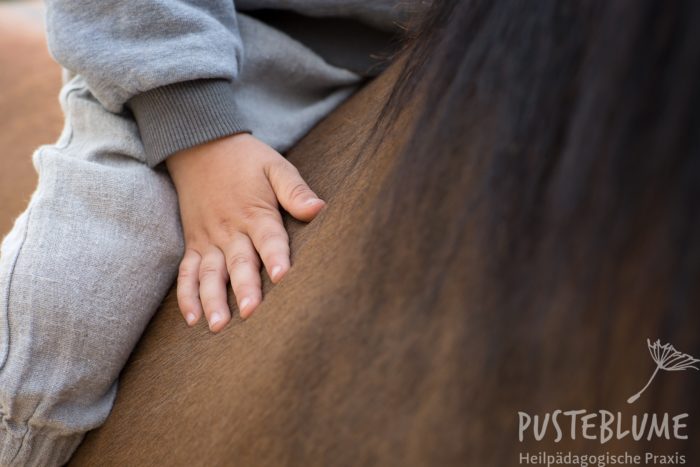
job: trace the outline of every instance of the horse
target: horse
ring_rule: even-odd
[[[654,456],[691,465],[700,460],[698,375],[691,371],[654,371],[674,369],[658,350],[699,357],[700,201],[699,89],[700,67],[700,6],[693,2],[537,2],[472,0],[437,2],[393,65],[312,130],[287,156],[329,206],[307,226],[286,217],[294,266],[278,286],[265,281],[265,300],[251,320],[235,320],[219,335],[185,327],[172,291],[142,336],[122,375],[116,403],[105,425],[87,435],[70,465],[386,465],[495,466],[536,464],[551,454]],[[638,425],[653,418],[659,431]]]

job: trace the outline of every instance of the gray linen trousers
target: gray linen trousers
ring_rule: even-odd
[[[59,98],[65,115],[65,128],[57,143],[39,148],[32,157],[40,181],[27,207],[3,242],[0,252],[0,465],[29,466],[65,464],[87,431],[104,423],[116,395],[118,375],[151,317],[173,283],[184,248],[175,190],[164,166],[148,167],[137,125],[128,112],[108,112],[94,96],[82,76],[68,76]],[[362,78],[353,72],[330,65],[305,46],[254,18],[239,14],[239,31],[247,52],[239,79],[235,82],[237,105],[246,111],[247,122],[255,136],[283,152],[356,89]]]

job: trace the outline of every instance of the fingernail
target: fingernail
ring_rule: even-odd
[[[186,322],[190,325],[192,325],[193,324],[195,319],[195,315],[192,313],[188,313],[186,316]]]
[[[305,201],[305,203],[306,205],[311,206],[317,205],[323,203],[323,202],[321,199],[317,198],[311,198]]]
[[[271,279],[274,281],[276,281],[279,277],[282,271],[282,266],[276,265],[278,266],[274,266],[271,271]]]
[[[210,329],[213,329],[217,324],[221,322],[222,318],[220,314],[216,313],[214,314],[213,314],[209,321],[210,326]]]
[[[247,297],[240,301],[239,307],[241,312],[244,312],[250,304],[251,303],[251,299],[248,297]]]

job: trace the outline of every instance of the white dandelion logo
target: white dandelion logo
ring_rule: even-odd
[[[630,404],[634,403],[649,386],[657,374],[660,369],[667,371],[682,371],[691,368],[697,370],[699,369],[695,366],[700,360],[676,350],[672,345],[668,344],[661,345],[660,340],[657,340],[653,345],[648,338],[647,343],[652,358],[657,366],[647,383],[640,391],[626,401]]]

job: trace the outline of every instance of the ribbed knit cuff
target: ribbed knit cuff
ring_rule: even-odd
[[[135,96],[127,104],[132,111],[137,122],[146,153],[146,162],[152,167],[160,163],[175,152],[230,135],[251,131],[243,126],[233,98],[234,91],[229,81],[221,79],[204,79],[177,83],[160,87]]]
[[[57,434],[54,430],[29,427],[27,432],[20,437],[16,437],[4,427],[0,427],[0,465],[5,466],[39,467],[62,466],[67,462],[83,438],[84,433],[71,434],[67,435]]]

